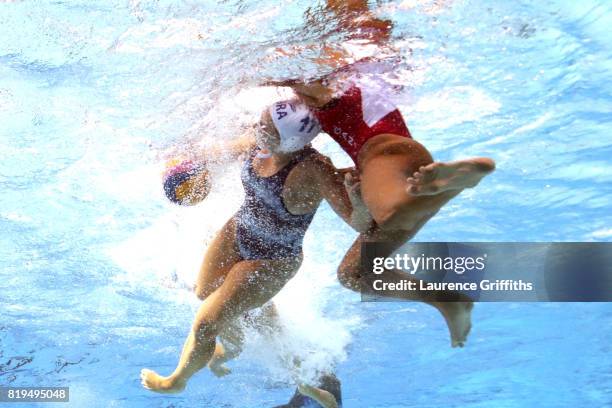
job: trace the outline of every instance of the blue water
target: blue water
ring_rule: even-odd
[[[238,1],[75,1],[0,1],[0,386],[70,386],[71,403],[56,406],[93,407],[268,407],[286,402],[294,390],[291,376],[270,356],[274,349],[253,341],[240,359],[231,363],[232,374],[220,380],[205,371],[194,377],[187,390],[178,396],[159,396],[141,388],[138,371],[145,366],[167,374],[172,371],[199,302],[179,285],[194,278],[205,245],[240,201],[236,166],[217,170],[221,177],[206,203],[194,208],[178,208],[166,202],[159,183],[163,151],[206,136],[209,141],[231,137],[254,118],[259,107],[277,95],[260,89],[244,95],[264,78],[312,73],[313,67],[299,57],[282,58],[269,51],[279,46],[312,44],[330,31],[323,18],[306,25],[304,16],[318,13],[312,2]],[[462,193],[422,229],[415,239],[423,241],[612,241],[611,41],[612,7],[606,1],[580,1],[461,1],[381,2],[374,10],[395,20],[394,43],[408,63],[398,70],[410,89],[401,105],[412,132],[440,161],[483,154],[496,159],[498,170],[474,190]],[[339,287],[333,271],[355,235],[324,205],[306,238],[304,267],[277,299],[281,315],[307,368],[333,367],[342,381],[345,407],[612,407],[611,308],[609,304],[477,304],[473,331],[466,349],[452,350],[441,317],[425,305],[409,303],[362,304],[358,296]],[[323,139],[316,144],[342,166],[348,161],[334,144]]]

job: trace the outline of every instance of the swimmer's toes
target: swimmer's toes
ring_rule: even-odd
[[[444,168],[445,164],[439,162],[435,162],[428,165],[420,167],[419,171],[422,175],[422,182],[431,182],[439,178],[439,171]]]
[[[448,304],[446,311],[447,322],[451,336],[451,347],[464,347],[471,328],[471,311],[473,307],[473,302],[457,302],[455,303]]]
[[[184,389],[186,384],[184,382],[180,382],[174,381],[169,378],[163,377],[156,373],[155,371],[147,369],[141,369],[141,382],[144,388],[155,392],[162,393],[176,393],[180,392]]]
[[[466,342],[467,340],[467,338],[470,332],[472,327],[471,322],[466,329],[466,331],[464,333],[463,337]]]
[[[231,373],[231,368],[230,370],[227,366],[220,364],[222,365],[215,365],[209,366],[209,368],[214,375],[219,378],[227,375]]]
[[[489,173],[494,171],[496,167],[496,166],[495,162],[491,159],[486,157],[481,157],[473,160],[474,165],[477,167],[478,171],[485,173]]]
[[[421,191],[420,187],[418,185],[412,184],[407,188],[407,192],[412,195],[420,195]]]
[[[410,194],[419,196],[422,195],[435,195],[441,192],[441,186],[436,183],[421,183],[421,184],[410,186],[413,187],[409,189]]]
[[[464,328],[461,334],[461,343],[462,343],[461,347],[464,347],[463,346],[467,341],[468,336],[471,331],[472,327],[471,318],[471,314],[473,307],[473,303],[469,302],[466,306],[464,314],[464,321],[463,328]]]

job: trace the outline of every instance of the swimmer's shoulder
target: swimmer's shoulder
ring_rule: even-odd
[[[330,158],[324,155],[318,151],[312,148],[309,148],[310,152],[301,162],[297,167],[300,167],[301,169],[312,177],[318,178],[322,174],[332,174],[337,171]]]
[[[309,147],[307,151],[303,153],[306,155],[294,167],[289,174],[288,180],[292,186],[298,186],[305,191],[311,189],[318,190],[318,185],[322,180],[327,179],[332,176],[337,170],[334,166],[330,158],[322,154],[316,150]]]
[[[296,171],[296,177],[292,179],[301,184],[302,188],[315,191],[319,193],[324,190],[335,190],[339,185],[343,186],[345,173],[353,170],[353,168],[341,169],[336,168],[331,159],[327,156],[313,149],[313,150],[297,167],[300,169]]]

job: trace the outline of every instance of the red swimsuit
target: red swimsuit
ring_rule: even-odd
[[[378,99],[375,90],[364,96],[365,86],[354,84],[339,97],[333,100],[325,106],[313,112],[319,121],[322,129],[332,137],[349,155],[356,164],[359,152],[368,139],[380,134],[389,133],[410,138],[410,133],[399,110],[383,96]]]

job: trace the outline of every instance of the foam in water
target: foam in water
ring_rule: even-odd
[[[162,159],[168,148],[182,149],[186,140],[204,144],[234,137],[258,118],[261,106],[277,98],[274,90],[254,88],[265,79],[316,75],[303,56],[283,56],[276,47],[310,46],[337,39],[325,18],[313,19],[312,2],[296,1],[279,6],[276,2],[78,1],[64,2],[0,2],[0,149],[4,154],[0,167],[0,274],[0,332],[3,382],[18,385],[71,385],[73,406],[262,406],[262,401],[282,403],[293,389],[262,385],[261,376],[288,383],[336,363],[348,406],[522,406],[536,402],[542,406],[605,406],[609,401],[609,340],[610,314],[608,305],[477,305],[471,345],[460,351],[447,349],[448,330],[435,311],[420,304],[359,304],[358,296],[338,287],[334,270],[355,235],[323,204],[306,236],[304,268],[275,300],[290,335],[279,339],[288,345],[258,343],[256,332],[242,359],[230,364],[235,373],[221,381],[201,372],[182,396],[164,397],[141,389],[137,371],[146,365],[168,374],[173,368],[199,302],[185,287],[194,280],[206,244],[241,201],[237,165],[222,170],[209,200],[194,208],[181,208],[166,202],[161,186]],[[409,86],[413,102],[400,104],[412,133],[440,160],[477,155],[493,156],[499,168],[476,189],[450,202],[415,237],[422,241],[612,240],[610,212],[610,38],[610,4],[600,0],[531,2],[421,1],[382,2],[375,12],[394,21],[394,46],[408,62],[393,83]],[[268,349],[288,350],[304,359],[302,371],[294,375],[281,360],[266,358]],[[351,163],[337,145],[324,136],[314,141],[340,167]],[[56,362],[78,361],[57,371]],[[375,338],[378,352],[366,353]],[[406,383],[406,375],[425,380]],[[260,364],[268,369],[249,376]]]
[[[166,285],[177,288],[163,302],[187,301],[192,305],[193,315],[200,303],[193,294],[188,295],[183,289],[191,287],[195,281],[204,252],[216,233],[238,208],[243,198],[242,186],[239,176],[239,164],[230,164],[213,169],[213,189],[202,204],[192,207],[182,207],[167,203],[168,212],[152,222],[150,226],[140,231],[135,231],[130,238],[109,249],[109,254],[125,273],[115,278],[117,282],[128,282],[132,286]],[[335,365],[344,360],[347,346],[350,341],[350,329],[360,320],[355,318],[332,320],[324,316],[324,308],[329,300],[326,296],[328,287],[337,284],[335,280],[336,262],[315,262],[316,253],[305,245],[305,260],[298,274],[273,300],[277,306],[284,331],[270,342],[268,338],[252,330],[248,332],[243,358],[254,360],[267,367],[278,381],[314,381],[320,373],[333,371]],[[256,88],[240,91],[234,96],[221,99],[203,120],[214,118],[221,123],[253,123],[269,102],[290,96],[289,91],[270,88]],[[152,166],[148,165],[123,176],[152,180],[159,178]],[[126,190],[118,193],[130,195],[130,183],[123,185]],[[293,359],[301,361],[296,372]],[[148,193],[153,193],[151,185],[147,183]],[[211,143],[204,136],[202,144]],[[155,197],[162,199],[156,190]]]

